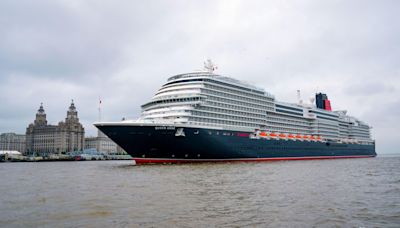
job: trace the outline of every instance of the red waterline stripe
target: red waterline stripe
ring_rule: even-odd
[[[210,162],[251,162],[270,161],[274,161],[297,160],[306,160],[329,159],[335,159],[358,158],[365,158],[376,157],[372,155],[354,155],[352,156],[325,156],[303,157],[287,157],[265,158],[255,158],[233,159],[176,159],[154,158],[133,158],[134,161],[135,159],[136,164],[157,163],[187,163]]]

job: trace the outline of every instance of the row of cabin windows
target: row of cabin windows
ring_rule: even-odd
[[[318,126],[318,130],[325,130],[334,131],[338,131],[338,128],[330,127]]]
[[[148,107],[152,105],[159,104],[169,103],[184,102],[189,102],[198,101],[202,98],[198,97],[189,97],[187,98],[183,98],[165,99],[157,100],[149,102],[142,106],[142,108],[144,108]]]
[[[331,118],[323,117],[319,115],[317,115],[317,119],[329,120],[330,121],[338,122],[338,120],[336,119]]]
[[[231,87],[241,90],[248,91],[254,93],[261,94],[259,95],[264,95],[264,92],[252,89],[251,89],[244,87],[235,85],[228,83],[226,83],[219,81],[207,79],[203,80],[206,82],[210,82],[216,84],[222,85],[227,87]]]
[[[192,113],[193,115],[209,117],[218,118],[222,119],[233,120],[247,122],[254,122],[258,121],[259,122],[263,122],[261,121],[256,119],[245,117],[231,116],[224,114],[209,113],[205,112],[196,111],[192,111]]]
[[[276,118],[271,117],[267,118],[267,121],[275,123],[289,123],[295,125],[306,127],[310,127],[311,125],[310,123],[303,121],[297,121],[289,119],[277,118]]]
[[[268,119],[279,121],[286,121],[294,123],[304,124],[308,124],[310,123],[307,119],[300,117],[289,116],[285,116],[273,113],[267,113]]]
[[[235,95],[236,97],[241,99],[244,100],[256,103],[268,105],[272,106],[273,104],[272,102],[265,97],[261,97],[246,93],[233,90],[225,88],[218,86],[211,85],[207,84],[205,89],[203,90],[210,91],[218,91],[227,96],[230,95]]]
[[[317,124],[321,126],[327,126],[332,127],[339,128],[338,124],[333,122],[319,121],[317,121]]]
[[[223,98],[221,99],[227,98],[231,100],[227,102],[230,103],[236,103],[231,101],[233,100],[234,101],[240,102],[240,104],[245,106],[256,107],[268,110],[273,110],[273,106],[260,102],[247,101],[247,99],[242,99],[242,98],[235,95],[231,95],[213,91],[209,91],[205,93],[208,97],[213,96],[211,97]]]
[[[252,99],[232,94],[225,93],[213,90],[207,89],[202,89],[202,93],[208,95],[213,95],[225,98],[229,98],[240,101],[244,101],[244,103],[253,104],[257,104],[261,107],[273,109],[272,106],[267,103]]]
[[[274,123],[268,122],[269,125],[278,127],[280,126],[288,128],[297,129],[302,129],[306,130],[313,129],[309,126],[301,126],[293,124],[280,123],[278,124],[279,123]]]
[[[263,115],[249,112],[235,111],[226,109],[210,107],[204,106],[202,106],[198,109],[207,111],[218,112],[225,113],[235,115],[239,115],[243,116],[244,115],[249,117],[253,117],[263,119],[267,118],[266,117],[266,115]]]
[[[215,102],[207,100],[205,104],[214,106],[221,107],[229,109],[233,109],[243,111],[255,113],[260,113],[262,114],[266,112],[263,110],[251,108],[242,106],[229,104],[217,102]]]
[[[212,95],[207,95],[208,99],[206,100],[222,102],[229,104],[233,104],[240,105],[247,107],[251,107],[266,110],[268,110],[268,107],[251,103],[238,101],[239,100],[235,99],[224,98]]]
[[[303,110],[303,109],[296,108],[292,107],[285,106],[277,104],[275,104],[276,108],[280,108],[287,109],[299,112],[301,112],[302,114]]]
[[[251,89],[244,87],[239,86],[231,84],[218,81],[209,79],[184,79],[186,80],[181,80],[167,83],[162,87],[169,85],[181,83],[191,82],[202,81],[211,83],[218,84],[229,87],[235,88],[237,89],[246,91],[262,95],[264,95],[264,92],[259,91]]]
[[[190,116],[189,121],[192,121],[204,123],[208,123],[224,125],[242,126],[251,127],[258,127],[259,125],[257,124],[240,122],[227,120],[213,119],[209,118],[195,117],[191,117]]]
[[[190,84],[185,84],[179,85],[167,86],[163,87],[156,92],[155,95],[159,95],[159,94],[179,91],[186,90],[191,90],[196,89],[196,90],[200,89],[203,85],[202,83],[192,83]],[[191,88],[184,88],[183,86],[192,86],[195,85],[195,87]],[[177,87],[179,86],[182,86],[181,88]],[[164,90],[164,89],[168,89],[169,90]]]
[[[297,113],[293,111],[288,111],[281,109],[276,109],[276,112],[288,114],[293,115],[299,116],[303,116],[303,113]]]
[[[349,130],[353,131],[362,132],[369,132],[369,129],[363,129],[352,128]]]
[[[338,115],[330,114],[317,111],[311,110],[308,112],[312,113],[316,113],[316,114],[325,116],[334,118],[338,118]]]

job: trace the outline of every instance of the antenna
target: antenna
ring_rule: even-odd
[[[217,66],[210,60],[212,59],[207,59],[204,63],[204,69],[210,73],[214,73],[212,72],[217,69]]]
[[[297,90],[297,94],[298,104],[302,104],[303,102],[301,98],[301,91],[299,90]]]

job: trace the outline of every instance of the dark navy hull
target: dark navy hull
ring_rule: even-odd
[[[221,130],[187,127],[183,127],[184,136],[176,136],[177,127],[169,126],[128,126],[96,125],[99,129],[109,137],[133,157],[138,162],[185,162],[208,161],[242,161],[306,159],[341,158],[364,157],[372,157],[376,156],[375,145],[351,144],[328,142],[300,141],[267,139],[263,138],[254,139],[249,137],[250,132],[245,132]]]

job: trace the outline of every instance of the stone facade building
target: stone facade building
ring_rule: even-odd
[[[26,143],[26,136],[21,134],[11,133],[4,133],[0,135],[0,152],[1,150],[14,151],[18,151],[22,153],[25,153]]]
[[[93,148],[97,150],[98,152],[97,148],[98,150],[98,145],[97,141],[98,143],[97,137],[85,137],[85,141],[84,148],[87,149],[93,149]]]
[[[107,154],[117,154],[118,152],[118,147],[116,143],[115,143],[109,138],[100,131],[98,131],[98,133],[97,137],[89,137],[85,138],[85,149],[89,149],[94,148],[99,152],[101,152]]]
[[[36,115],[34,123],[29,125],[26,131],[26,150],[27,154],[31,154],[35,153],[44,155],[53,154],[60,154],[73,151],[83,150],[84,146],[84,129],[81,123],[79,122],[78,113],[73,101],[72,102],[67,112],[67,116],[64,121],[59,122],[58,125],[48,125],[46,118],[46,114],[42,104],[41,105]]]
[[[85,140],[85,149],[91,149],[95,148],[98,152],[101,152],[110,155],[127,155],[127,153],[113,141],[105,135],[105,134],[98,130],[98,134],[97,137],[86,137]]]

